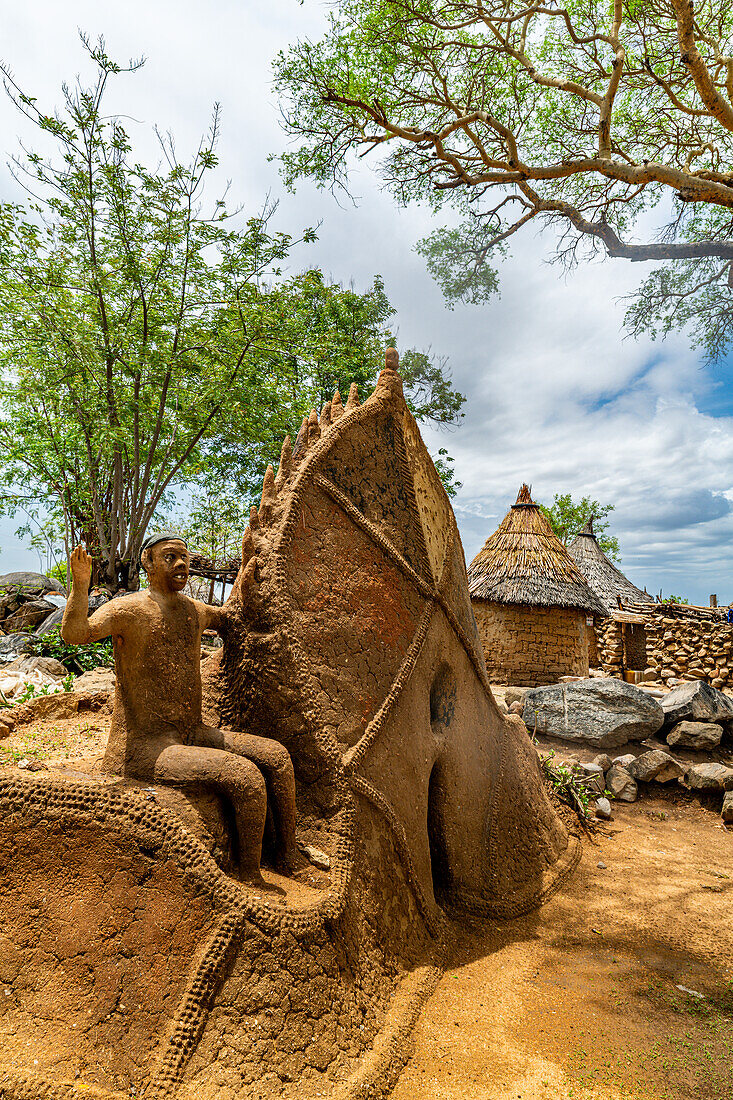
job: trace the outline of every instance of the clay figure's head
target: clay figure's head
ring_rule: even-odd
[[[144,544],[140,562],[147,575],[151,589],[168,593],[181,592],[185,586],[189,576],[189,554],[187,545],[183,538],[172,532],[166,532],[161,536],[152,536]]]

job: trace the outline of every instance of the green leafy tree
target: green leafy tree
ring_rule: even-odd
[[[334,381],[373,380],[384,351],[382,322],[393,313],[379,280],[365,296],[326,284],[316,271],[286,280],[281,269],[295,241],[269,227],[275,210],[271,204],[249,220],[227,208],[225,197],[209,200],[206,186],[216,168],[220,110],[215,109],[211,127],[188,162],[179,161],[172,138],[160,136],[161,166],[151,171],[138,161],[122,119],[106,114],[103,101],[111,79],[140,69],[140,61],[121,67],[108,56],[102,39],[95,47],[83,40],[97,74],[92,86],[65,87],[62,113],[45,114],[4,68],[6,91],[51,148],[49,155],[26,151],[14,161],[18,177],[28,189],[28,203],[0,205],[0,423],[6,510],[40,503],[64,530],[64,551],[83,539],[96,561],[94,580],[114,590],[139,586],[139,550],[152,518],[170,510],[177,490],[211,480],[247,492],[285,432],[297,428],[303,408]],[[415,356],[412,387],[423,414],[441,422],[457,418],[462,401],[432,362]],[[314,230],[305,230],[302,241],[314,240]]]
[[[570,265],[587,253],[662,263],[645,281],[626,315],[631,331],[661,333],[684,324],[712,360],[726,353],[733,329],[733,7],[718,0],[574,0],[562,4],[493,0],[341,0],[333,5],[329,29],[321,41],[301,41],[277,59],[275,69],[288,129],[301,143],[283,158],[288,181],[307,175],[323,186],[346,186],[349,155],[374,153],[386,185],[401,203],[428,200],[436,210],[452,208],[451,224],[429,236],[420,247],[449,300],[482,301],[498,290],[494,259],[502,256],[510,238],[526,226],[554,225],[561,230],[557,255]]]
[[[432,457],[437,471],[442,481],[447,494],[451,498],[455,497],[463,483],[457,480],[454,473],[454,460],[448,453],[447,448],[439,448],[437,455]]]
[[[290,433],[294,439],[302,420],[312,408],[320,410],[338,388],[345,398],[351,384],[356,381],[362,399],[371,391],[384,361],[384,348],[397,342],[392,328],[396,312],[387,297],[380,276],[365,293],[327,284],[319,270],[308,270],[270,289],[268,297],[279,337],[267,351],[267,371],[279,384],[261,397],[256,413],[259,425],[248,441],[243,441],[239,426],[221,430],[207,450],[207,467],[203,480],[239,493],[247,500],[258,494],[267,463],[277,464],[284,435]],[[400,368],[407,402],[416,419],[447,428],[460,422],[465,397],[452,387],[446,361],[412,348],[401,355]],[[448,486],[453,482],[450,466],[441,449],[435,463]]]
[[[190,549],[213,561],[229,560],[240,556],[242,535],[249,521],[249,503],[241,495],[211,484],[202,486],[188,511],[181,514],[175,524],[186,539]]]
[[[607,532],[610,526],[607,517],[614,509],[614,505],[602,505],[597,501],[586,496],[577,502],[573,501],[571,494],[554,494],[552,505],[548,507],[540,503],[540,507],[558,538],[567,546],[579,534],[591,518],[593,519],[593,530],[600,547],[613,561],[620,561],[620,550],[618,540]]]

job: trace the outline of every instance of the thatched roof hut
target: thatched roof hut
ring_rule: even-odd
[[[636,603],[654,603],[653,597],[636,586],[614,565],[601,548],[593,531],[593,517],[591,517],[585,527],[576,537],[569,547],[569,552],[583,576],[602,603],[607,615],[615,615],[619,610],[619,599]]]
[[[500,525],[473,560],[468,570],[469,589],[472,597],[503,604],[515,604],[546,608],[576,608],[592,615],[607,615],[606,608],[591,589],[575,562],[553,531],[539,507],[532,501],[530,490],[525,483],[520,490],[516,501]]]

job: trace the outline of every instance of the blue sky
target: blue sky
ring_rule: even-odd
[[[616,300],[640,282],[645,266],[608,261],[581,267],[571,277],[547,263],[552,240],[530,232],[519,236],[501,272],[501,296],[485,306],[447,309],[413,246],[435,225],[427,208],[397,209],[364,163],[352,180],[359,202],[354,206],[304,183],[294,195],[283,194],[276,167],[266,156],[284,147],[268,61],[298,35],[318,35],[327,8],[310,0],[270,0],[269,4],[223,0],[112,4],[107,2],[33,0],[33,5],[4,5],[2,54],[22,85],[45,105],[58,104],[60,84],[85,68],[76,28],[106,36],[109,52],[120,60],[144,53],[148,61],[141,73],[118,81],[114,106],[139,122],[134,134],[153,156],[152,123],[175,133],[180,152],[192,146],[208,123],[212,103],[222,103],[221,173],[232,180],[231,196],[254,212],[267,192],[281,199],[276,225],[293,233],[322,219],[319,242],[296,253],[292,268],[320,265],[333,280],[366,289],[378,272],[398,313],[399,346],[427,348],[448,357],[456,386],[468,397],[462,427],[449,433],[425,432],[430,449],[447,446],[463,486],[454,504],[468,561],[499,523],[522,481],[531,483],[536,498],[549,503],[555,491],[590,496],[615,506],[611,525],[621,544],[623,570],[638,584],[706,603],[711,591],[724,601],[733,600],[733,360],[716,369],[703,368],[682,334],[660,343],[622,339],[623,305]],[[37,558],[13,538],[14,523],[0,519],[0,571],[38,565]],[[9,103],[0,100],[0,145],[8,155],[24,132]],[[0,167],[0,197],[18,196],[5,166]]]

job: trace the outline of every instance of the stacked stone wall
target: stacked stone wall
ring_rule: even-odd
[[[597,642],[597,650],[600,664],[605,674],[623,679],[623,650],[621,624],[610,618],[606,618],[595,621],[595,631]]]
[[[647,623],[647,665],[664,681],[674,678],[686,680],[703,679],[716,688],[729,687],[733,681],[733,625],[721,620],[699,619],[684,619],[658,615]]]
[[[721,620],[667,616],[660,613],[653,613],[646,618],[646,672],[665,682],[673,679],[688,680],[703,680],[717,688],[733,686],[733,625]],[[599,653],[604,673],[622,678],[622,660],[623,654],[621,624],[608,619],[596,624]]]
[[[550,609],[517,605],[505,605],[474,598],[472,605],[483,647],[490,682],[512,684],[520,686],[534,686],[556,682],[564,675],[588,676],[588,656],[588,637],[585,614],[577,609],[557,608]]]

